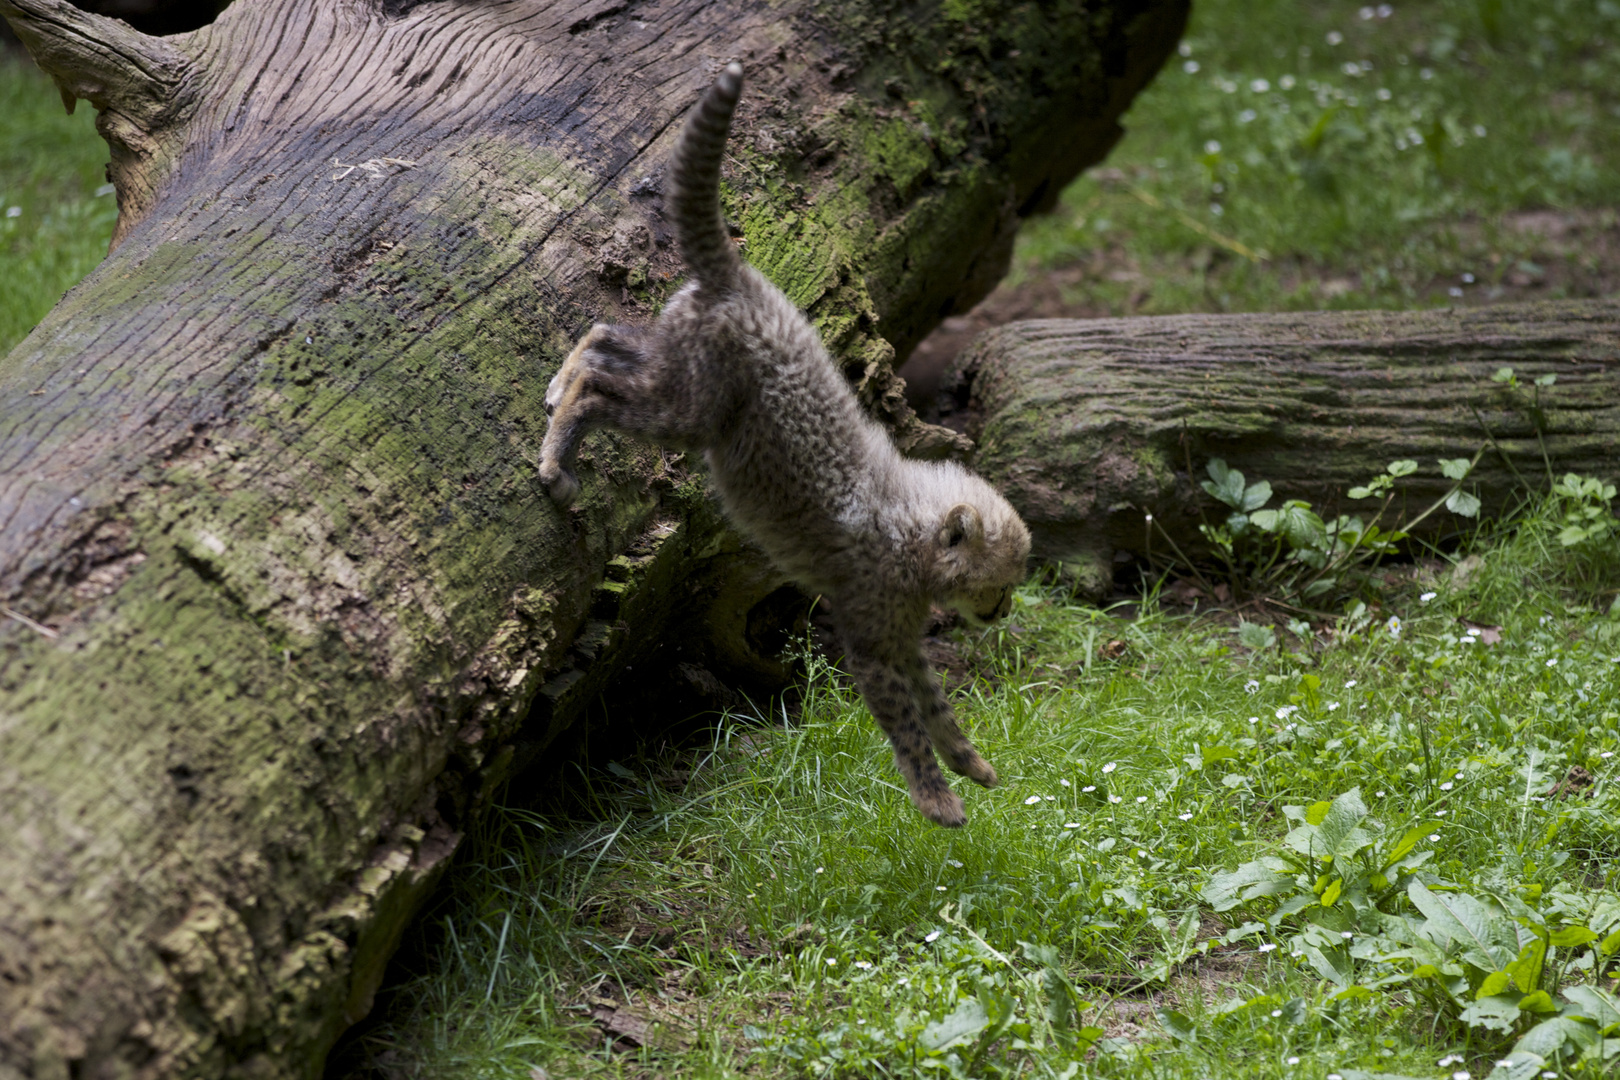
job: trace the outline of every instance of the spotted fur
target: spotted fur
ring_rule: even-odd
[[[579,492],[572,464],[579,440],[594,428],[611,427],[669,447],[705,454],[713,483],[732,522],[803,588],[824,597],[857,688],[889,739],[914,804],[928,819],[950,827],[966,822],[961,800],[949,787],[935,760],[989,788],[997,774],[962,733],[919,644],[932,602],[950,606],[981,622],[1005,616],[1029,553],[1030,535],[1014,509],[984,481],[956,463],[915,461],[901,457],[884,430],[865,414],[808,320],[783,294],[742,259],[725,231],[717,194],[723,148],[742,86],[742,69],[732,63],[705,94],[677,140],[670,167],[672,217],[691,278],[648,329],[598,324],[579,342],[551,383],[545,400],[550,418],[539,470],[555,502],[566,507]]]

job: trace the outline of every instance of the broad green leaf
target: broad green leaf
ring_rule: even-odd
[[[1516,959],[1504,968],[1503,973],[1509,976],[1517,987],[1522,991],[1528,993],[1539,989],[1545,960],[1547,943],[1536,938],[1522,947]]]
[[[1338,878],[1328,885],[1321,895],[1320,902],[1324,908],[1332,907],[1340,897],[1343,891],[1343,878]]]
[[[1516,1051],[1498,1061],[1486,1080],[1532,1080],[1545,1068],[1546,1060],[1538,1054]]]
[[[1558,540],[1562,546],[1569,547],[1579,544],[1586,539],[1587,531],[1581,527],[1576,525],[1567,526],[1558,533]]]
[[[1446,508],[1459,516],[1473,518],[1478,516],[1481,506],[1480,500],[1472,494],[1459,490],[1451,493],[1446,500]]]
[[[1271,627],[1264,624],[1246,622],[1241,620],[1237,631],[1240,643],[1247,648],[1259,650],[1269,649],[1276,644],[1276,636],[1274,631]]]
[[[1290,830],[1284,842],[1295,851],[1318,859],[1331,858],[1336,862],[1372,843],[1372,837],[1358,826],[1367,817],[1367,809],[1360,795],[1359,788],[1354,788],[1334,799],[1315,824],[1310,821],[1310,810],[1305,815],[1305,824]]]
[[[1428,836],[1437,833],[1444,824],[1437,820],[1427,820],[1409,828],[1385,857],[1384,868],[1388,868],[1401,860],[1416,847],[1418,843],[1425,841]]]
[[[983,1004],[976,997],[962,1000],[953,1011],[939,1021],[928,1024],[918,1039],[918,1044],[928,1051],[940,1051],[960,1044],[972,1038],[991,1024],[990,1018]]]
[[[1484,979],[1475,995],[1476,999],[1482,999],[1502,994],[1511,989],[1513,980],[1507,971],[1492,972]]]
[[[1492,376],[1492,381],[1505,383],[1514,380],[1514,368],[1505,366],[1498,369]]]
[[[1362,499],[1370,497],[1373,493],[1369,487],[1363,486],[1357,486],[1349,489],[1347,493],[1348,497],[1352,499]]]
[[[1514,1053],[1523,1052],[1536,1054],[1544,1058],[1552,1058],[1562,1053],[1567,1043],[1578,1051],[1594,1044],[1599,1038],[1598,1029],[1589,1021],[1574,1016],[1560,1015],[1545,1020],[1532,1027],[1514,1046]]]
[[[1386,470],[1390,476],[1398,478],[1413,474],[1418,470],[1418,462],[1407,459],[1402,459],[1389,464]]]
[[[1548,373],[1537,377],[1534,381],[1534,384],[1539,387],[1544,386],[1550,386],[1556,383],[1557,377],[1555,373]]]
[[[1246,489],[1244,476],[1240,471],[1229,469],[1223,459],[1215,458],[1210,460],[1206,467],[1213,482],[1209,481],[1202,482],[1201,487],[1213,497],[1236,510],[1244,510],[1244,497]]]
[[[1261,507],[1271,498],[1272,489],[1269,481],[1261,480],[1247,487],[1242,496],[1240,509],[1244,511],[1252,511]]]
[[[1558,1007],[1553,1001],[1550,995],[1544,990],[1537,990],[1522,997],[1517,1004],[1522,1011],[1546,1014],[1559,1011]]]
[[[1471,1026],[1508,1033],[1521,1015],[1517,994],[1504,994],[1484,997],[1469,1004],[1460,1014],[1460,1019]]]
[[[1597,940],[1599,935],[1587,927],[1576,925],[1570,925],[1553,932],[1550,937],[1550,944],[1555,947],[1578,947]]]
[[[1458,480],[1465,478],[1471,469],[1472,465],[1470,459],[1437,459],[1443,474],[1447,479]]]
[[[1293,878],[1286,864],[1276,858],[1266,858],[1241,865],[1231,872],[1215,874],[1199,891],[1216,911],[1226,911],[1242,903],[1265,896],[1279,895],[1292,890]]]
[[[1343,948],[1323,948],[1313,943],[1300,943],[1300,949],[1307,961],[1320,976],[1342,989],[1350,987],[1354,984],[1354,965]]]
[[[1595,986],[1582,984],[1564,990],[1561,995],[1572,1004],[1571,1011],[1591,1019],[1604,1031],[1613,1034],[1609,1029],[1620,1024],[1620,1000],[1608,992]]]
[[[1463,959],[1487,972],[1502,970],[1515,959],[1514,954],[1499,943],[1496,922],[1506,924],[1506,920],[1498,915],[1484,902],[1468,894],[1432,892],[1415,878],[1408,886],[1408,894],[1414,905],[1427,918],[1426,928],[1446,940],[1461,946]]]
[[[1160,1009],[1157,1014],[1162,1026],[1173,1039],[1190,1044],[1196,1044],[1198,1040],[1198,1031],[1196,1025],[1182,1012],[1171,1009]]]

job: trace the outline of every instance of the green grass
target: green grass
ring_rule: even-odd
[[[1543,281],[1548,268],[1531,261],[1539,238],[1510,224],[1512,212],[1543,209],[1578,214],[1596,229],[1613,231],[1620,198],[1620,3],[1608,0],[1432,0],[1377,7],[1346,3],[1301,4],[1290,0],[1199,0],[1183,48],[1126,115],[1128,134],[1101,177],[1084,177],[1066,191],[1056,215],[1030,223],[1021,237],[1015,282],[1096,261],[1102,269],[1070,284],[1071,300],[1115,313],[1338,307],[1396,307],[1487,299],[1514,283],[1547,286],[1541,294],[1580,293],[1581,271],[1599,272],[1600,252],[1578,254],[1571,272]]]
[[[31,330],[65,292],[105,257],[116,215],[116,203],[103,173],[109,151],[94,127],[95,111],[83,102],[72,117],[65,114],[54,84],[29,61],[9,51],[0,50],[0,355],[9,350]]]
[[[1292,638],[1267,651],[1240,650],[1229,621],[1168,614],[1152,603],[1103,613],[1027,587],[1006,627],[961,642],[976,675],[955,702],[1004,786],[967,792],[970,824],[958,832],[930,827],[908,805],[879,732],[836,674],[814,659],[801,712],[784,727],[727,719],[708,748],[680,759],[619,761],[580,777],[584,809],[546,814],[502,810],[472,844],[428,929],[420,974],[395,997],[388,1022],[368,1036],[374,1063],[388,1076],[712,1076],[1353,1077],[1352,1070],[1421,1077],[1489,1074],[1535,1017],[1504,1033],[1463,1024],[1441,978],[1410,978],[1416,961],[1377,959],[1397,947],[1402,918],[1421,919],[1404,891],[1414,873],[1434,887],[1526,905],[1526,924],[1619,930],[1620,619],[1609,616],[1620,553],[1612,539],[1582,555],[1557,544],[1561,509],[1550,502],[1452,576],[1440,567],[1400,577],[1377,619],[1340,622],[1331,646]],[[1366,851],[1326,865],[1289,848],[1310,815],[1354,791],[1365,804]],[[1219,875],[1291,855],[1304,870],[1278,876],[1272,894],[1216,911]],[[1414,862],[1375,904],[1351,882],[1357,857],[1378,866],[1415,825]],[[640,1048],[609,1049],[606,1022],[620,1008],[665,1025]],[[1585,946],[1555,950],[1547,978],[1564,987],[1594,981]],[[1620,1042],[1610,1042],[1608,1063],[1548,1062],[1559,1076],[1613,1075]],[[1545,795],[1575,765],[1596,782],[1568,800]],[[1460,618],[1500,626],[1500,643],[1470,642]],[[1333,952],[1342,928],[1365,940],[1365,957]],[[981,1029],[962,1045],[941,1047],[949,1021]],[[1315,962],[1325,949],[1349,973],[1336,983]],[[1007,1026],[975,1056],[976,1041],[999,1014]],[[1338,874],[1346,899],[1323,907],[1324,886]],[[1099,659],[1109,641],[1124,642],[1119,660]]]

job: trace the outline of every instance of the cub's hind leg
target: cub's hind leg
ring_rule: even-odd
[[[966,820],[961,799],[949,786],[935,759],[928,735],[922,724],[918,703],[912,683],[900,666],[883,661],[874,654],[846,646],[845,661],[869,710],[890,739],[897,768],[906,782],[913,804],[928,819],[945,827],[960,827]]]
[[[981,755],[960,729],[937,675],[919,654],[908,667],[906,673],[920,707],[922,722],[933,747],[951,770],[987,788],[997,786],[998,778],[994,769]]]
[[[549,384],[544,404],[550,420],[541,450],[539,473],[555,503],[566,508],[577,497],[580,486],[573,469],[579,441],[594,428],[612,423],[619,406],[635,397],[637,377],[647,361],[641,350],[642,334],[626,327],[597,324],[576,346]]]

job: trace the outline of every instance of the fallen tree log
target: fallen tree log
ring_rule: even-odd
[[[54,0],[0,0],[0,11],[64,95],[96,106],[121,210],[112,254],[0,364],[0,1077],[312,1076],[341,1028],[363,1014],[399,932],[495,782],[569,726],[611,673],[695,637],[728,672],[781,678],[753,625],[778,582],[720,528],[700,485],[675,459],[604,434],[586,443],[584,497],[569,515],[554,509],[535,476],[547,378],[591,321],[647,318],[681,275],[661,208],[660,172],[678,122],[721,63],[742,59],[750,79],[726,167],[724,201],[752,260],[812,314],[865,400],[914,453],[948,453],[956,436],[915,422],[890,364],[944,314],[970,306],[1000,277],[1016,226],[1118,138],[1117,117],[1175,44],[1185,0],[963,5],[665,0],[439,0],[239,0],[205,29],[160,40]],[[698,619],[703,634],[673,632],[677,618]]]
[[[1036,556],[1060,565],[1079,590],[1098,597],[1111,590],[1114,561],[1167,551],[1166,536],[1191,557],[1210,554],[1199,523],[1224,521],[1228,511],[1199,487],[1211,457],[1273,486],[1274,500],[1304,499],[1327,518],[1376,506],[1346,496],[1398,459],[1417,460],[1421,469],[1402,482],[1403,498],[1414,514],[1448,491],[1436,459],[1468,458],[1485,449],[1467,484],[1488,516],[1504,513],[1532,490],[1545,490],[1548,471],[1620,478],[1620,300],[1426,311],[1215,315],[1096,320],[1030,320],[994,329],[974,340],[946,374],[941,417],[976,440],[974,465],[1005,492],[1032,528]],[[1423,523],[1418,534],[1436,538],[1467,524],[1443,510]],[[1511,382],[1493,379],[1502,368],[1514,369]]]

